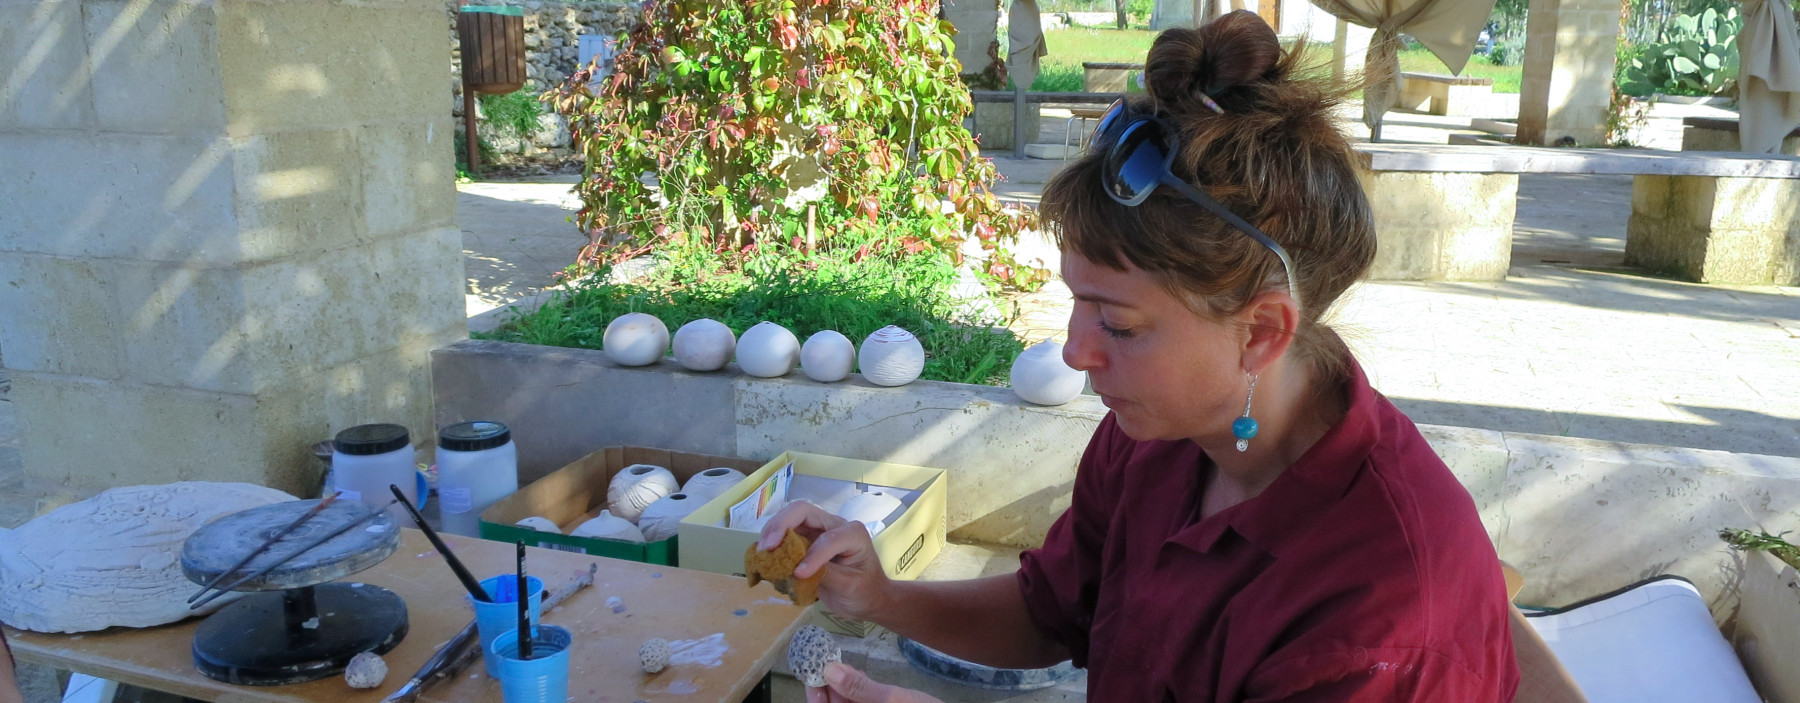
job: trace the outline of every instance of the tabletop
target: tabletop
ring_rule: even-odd
[[[531,547],[527,566],[554,591],[598,564],[595,583],[543,615],[543,621],[572,631],[570,697],[575,700],[628,703],[636,701],[739,702],[752,692],[785,649],[804,612],[765,584],[749,589],[741,578]],[[343,580],[383,586],[405,599],[410,631],[399,645],[384,656],[390,672],[381,686],[368,690],[349,689],[341,675],[307,683],[272,687],[239,686],[208,679],[193,666],[190,644],[201,617],[155,628],[110,630],[76,635],[31,633],[5,628],[19,659],[207,701],[259,703],[338,702],[375,703],[401,686],[433,653],[474,617],[466,596],[449,567],[418,530],[404,529],[400,549],[379,565]],[[515,548],[512,544],[445,535],[452,550],[478,578],[511,571]],[[477,661],[452,681],[438,683],[419,699],[427,702],[501,701],[500,688]],[[652,636],[669,640],[679,653],[670,667],[655,675],[642,673],[636,652]]]

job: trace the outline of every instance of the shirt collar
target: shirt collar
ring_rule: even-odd
[[[1258,496],[1214,515],[1176,534],[1171,541],[1202,552],[1210,551],[1229,528],[1263,550],[1277,556],[1289,542],[1311,527],[1309,517],[1323,514],[1344,495],[1380,437],[1379,406],[1382,402],[1355,358],[1350,358],[1346,384],[1350,402],[1345,416]]]

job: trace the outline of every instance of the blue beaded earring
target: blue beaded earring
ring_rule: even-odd
[[[1255,386],[1258,376],[1254,374],[1247,374],[1249,381],[1249,390],[1247,394],[1244,414],[1233,422],[1232,427],[1233,435],[1237,438],[1236,449],[1240,452],[1248,451],[1249,441],[1257,435],[1259,428],[1257,421],[1250,416]]]

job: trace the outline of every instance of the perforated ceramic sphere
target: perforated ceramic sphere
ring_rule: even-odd
[[[670,335],[665,324],[657,317],[644,313],[629,313],[615,318],[607,327],[603,335],[603,351],[612,362],[625,366],[641,366],[654,363],[661,359],[669,349]]]
[[[653,638],[644,642],[640,649],[639,654],[641,668],[647,673],[657,673],[666,668],[669,663],[672,653],[670,645],[664,638]]]
[[[379,687],[389,671],[384,659],[373,652],[363,652],[354,656],[345,669],[346,682],[350,687],[358,689],[369,689]]]
[[[673,338],[673,353],[677,362],[686,369],[697,371],[714,371],[724,367],[733,356],[736,345],[736,337],[729,327],[723,323],[712,319],[698,319],[687,323],[677,330]]]
[[[815,625],[809,625],[798,631],[791,640],[788,655],[789,666],[794,676],[810,687],[817,688],[826,686],[824,670],[828,663],[841,661],[841,651],[835,639],[823,629]]]
[[[749,375],[768,378],[784,376],[790,372],[799,359],[800,345],[796,336],[789,330],[776,323],[766,321],[757,324],[743,334],[738,341],[736,354],[739,367]]]
[[[803,372],[813,380],[826,383],[840,381],[848,376],[855,364],[856,350],[852,342],[842,334],[833,330],[825,330],[812,335],[801,348],[800,361]]]

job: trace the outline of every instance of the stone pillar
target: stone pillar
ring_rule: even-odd
[[[1599,145],[1605,141],[1605,124],[1609,113],[1621,9],[1617,0],[1542,0],[1529,13],[1516,142],[1528,144],[1553,144],[1568,137],[1583,145]]]
[[[1632,214],[1627,226],[1626,263],[1695,282],[1743,285],[1800,285],[1800,182],[1793,179],[1639,175],[1634,180]]]
[[[946,0],[942,3],[944,19],[952,23],[957,32],[953,38],[954,56],[961,66],[962,75],[977,89],[1004,89],[1003,81],[999,80],[999,67],[1003,66],[1003,58],[999,56],[999,45],[997,37],[1001,6],[997,0]]]
[[[1362,171],[1359,175],[1372,209],[1378,241],[1377,252],[1368,277],[1375,280],[1422,280],[1487,281],[1504,280],[1509,268],[1517,193],[1518,175],[1509,173],[1454,173]]]
[[[1332,45],[1333,50],[1332,75],[1335,80],[1343,80],[1361,75],[1366,61],[1367,53],[1372,41],[1374,29],[1347,22],[1340,18],[1335,18],[1335,30]]]
[[[441,3],[429,0],[0,0],[0,221],[0,333],[21,425],[25,473],[35,482],[79,493],[108,486],[188,480],[239,480],[297,492],[318,486],[308,445],[350,425],[378,421],[405,423],[420,441],[431,436],[428,351],[465,336],[460,232],[455,228],[451,117],[443,98],[447,55]]]

